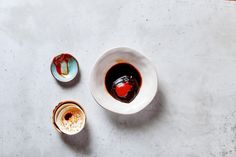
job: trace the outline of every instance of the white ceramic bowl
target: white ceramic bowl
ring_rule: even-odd
[[[158,79],[156,70],[153,64],[144,56],[138,52],[134,50],[129,48],[122,47],[120,48],[115,48],[110,50],[100,57],[96,63],[92,71],[90,81],[90,89],[93,96],[97,103],[106,109],[113,112],[121,114],[132,114],[136,113],[140,111],[148,105],[152,101],[155,96],[157,92],[158,86]],[[124,103],[113,98],[109,93],[106,88],[105,83],[105,78],[106,74],[111,67],[119,63],[128,63],[132,65],[140,72],[142,79],[142,84],[139,91],[138,95],[134,99],[134,100],[129,103]]]

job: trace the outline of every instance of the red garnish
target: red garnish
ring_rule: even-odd
[[[68,67],[68,62],[69,60],[72,56],[69,54],[62,54],[58,56],[57,56],[53,59],[53,63],[55,64],[57,72],[61,75],[62,74],[61,69],[61,64],[62,62],[66,62],[66,63]]]
[[[116,86],[115,90],[117,95],[120,97],[125,97],[129,94],[128,93],[132,88],[132,86],[127,82],[123,83],[120,83]]]

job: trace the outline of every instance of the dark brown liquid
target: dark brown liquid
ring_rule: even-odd
[[[70,120],[68,119],[72,117],[72,113],[68,113],[65,115],[65,119],[68,120]]]
[[[122,102],[128,103],[132,101],[137,95],[141,86],[142,82],[142,80],[141,76],[139,72],[135,67],[130,64],[126,63],[119,63],[110,68],[107,73],[105,79],[105,83],[107,91],[111,94],[111,96],[118,100]]]

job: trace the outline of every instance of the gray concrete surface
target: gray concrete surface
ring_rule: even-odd
[[[236,3],[222,0],[139,0],[135,1],[119,0],[6,0],[0,0],[0,61],[1,65],[0,102],[0,157],[59,157],[68,156],[91,157],[208,157],[236,157]],[[91,95],[88,86],[89,75],[93,65],[98,57],[105,51],[112,47],[126,46],[140,51],[153,61],[158,70],[160,81],[159,93],[151,105],[141,112],[132,116],[120,116],[106,111],[96,104]],[[73,100],[79,102],[85,107],[88,118],[88,122],[85,130],[75,137],[61,136],[56,132],[51,123],[52,108],[63,100]],[[59,53],[67,51],[73,54],[78,60],[80,64],[81,76],[79,80],[74,86],[66,87],[59,85],[50,74],[50,63],[53,57]]]

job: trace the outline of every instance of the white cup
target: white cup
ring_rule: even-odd
[[[61,102],[54,108],[53,113],[53,123],[57,131],[58,131],[61,133],[63,133],[69,135],[73,135],[79,133],[84,128],[86,120],[86,116],[84,110],[81,105],[73,101],[63,101],[65,102]]]

